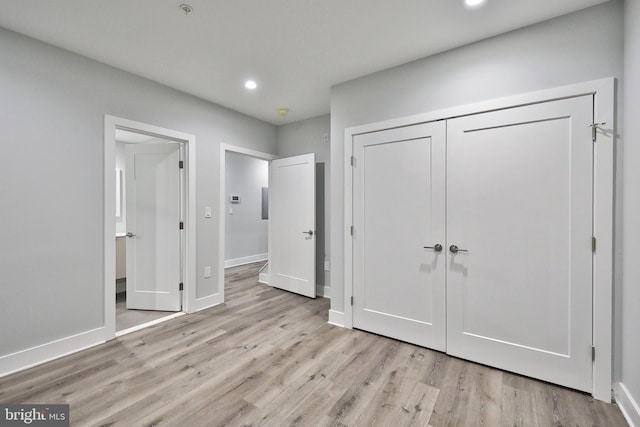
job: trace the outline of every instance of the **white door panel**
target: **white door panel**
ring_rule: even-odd
[[[181,242],[179,226],[180,218],[180,171],[178,166],[180,158],[180,147],[178,143],[155,143],[153,144],[127,144],[126,149],[126,171],[127,199],[126,210],[127,232],[131,234],[127,239],[127,309],[138,309],[179,311],[181,307],[179,285],[181,281],[180,262],[180,255]]]
[[[450,354],[586,391],[591,391],[592,213],[592,146],[590,125],[592,121],[592,97],[581,97],[448,120],[447,163],[447,247],[455,245],[469,252],[447,253],[449,268],[447,285],[448,317],[447,350]]]
[[[278,288],[316,298],[315,267],[315,153],[274,160],[270,164],[270,185],[269,218],[271,230],[270,237],[270,263],[271,285]]]
[[[445,349],[445,253],[423,247],[445,244],[444,230],[445,124],[440,122],[356,136],[354,140],[354,215],[354,305],[353,323],[355,327],[441,350]]]

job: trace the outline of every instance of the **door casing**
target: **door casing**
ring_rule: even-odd
[[[116,338],[115,307],[114,297],[115,293],[115,202],[116,198],[115,181],[115,132],[117,128],[184,143],[185,147],[185,173],[184,210],[184,225],[183,282],[184,286],[182,310],[188,314],[196,311],[195,297],[196,287],[196,230],[195,187],[196,165],[195,157],[196,153],[196,141],[195,136],[181,132],[144,123],[105,114],[104,121],[104,274],[104,310],[105,334],[104,339],[107,341]]]
[[[344,327],[353,328],[353,311],[351,305],[351,298],[353,294],[353,242],[351,236],[351,227],[353,223],[353,182],[351,166],[353,151],[353,139],[356,135],[468,115],[586,95],[594,95],[594,123],[605,123],[597,133],[597,141],[594,145],[594,156],[593,233],[597,240],[597,249],[593,257],[593,344],[597,353],[593,366],[593,397],[603,401],[611,402],[612,369],[613,234],[614,192],[614,148],[616,131],[615,120],[615,78],[608,78],[513,96],[437,111],[414,115],[345,129],[344,158],[344,225],[343,229],[344,243],[344,293],[343,297],[344,311]]]

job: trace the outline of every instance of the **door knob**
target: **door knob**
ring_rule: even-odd
[[[126,235],[126,237],[134,237],[137,235],[131,232],[127,232]]]
[[[451,245],[449,249],[451,253],[455,253],[453,254],[460,252],[468,252],[468,250],[464,249],[457,248],[459,247],[455,245]]]
[[[424,249],[432,249],[437,252],[443,251],[441,250],[443,249],[442,245],[438,243],[433,246],[425,246]]]
[[[304,231],[303,234],[309,234],[307,235],[311,236],[315,233],[311,230],[307,231]]]

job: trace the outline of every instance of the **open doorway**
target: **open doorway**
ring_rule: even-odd
[[[195,138],[191,135],[106,115],[105,120],[105,327],[107,340],[184,314],[194,306],[195,286]]]
[[[182,279],[183,238],[179,224],[183,223],[183,171],[184,143],[142,133],[116,128],[116,329],[116,335],[139,329],[141,325],[148,325],[182,310],[182,298],[180,286]]]
[[[226,153],[225,184],[225,203],[226,207],[225,236],[225,269],[253,263],[260,263],[264,266],[268,259],[268,205],[269,165],[268,161],[243,154],[230,151]]]
[[[268,242],[269,238],[268,217],[266,207],[269,183],[268,165],[276,156],[266,153],[225,144],[221,144],[221,173],[220,228],[220,260],[218,272],[222,301],[224,301],[225,270],[253,264],[259,265],[261,282],[268,283]]]

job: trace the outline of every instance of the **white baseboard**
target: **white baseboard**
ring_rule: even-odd
[[[321,285],[317,285],[316,288],[316,296],[320,297],[329,298],[329,300],[331,296],[330,291],[330,287]]]
[[[343,327],[344,327],[344,313],[333,310],[329,310],[329,316],[328,323],[336,326]]]
[[[170,314],[164,317],[147,322],[116,332],[116,337],[118,337],[131,333],[144,329],[148,327],[168,321],[187,314],[184,312],[175,312],[177,313]]]
[[[224,302],[222,297],[220,293],[205,297],[195,299],[195,308],[194,312],[200,311],[220,304]]]
[[[630,427],[640,427],[640,406],[623,383],[619,382],[614,384],[614,397],[616,402]]]
[[[269,285],[269,273],[267,272],[260,272],[259,275],[258,282],[261,283],[268,285]]]
[[[59,358],[104,343],[105,334],[104,327],[94,329],[37,346],[0,357],[0,378]]]
[[[238,266],[247,264],[260,261],[266,261],[268,258],[268,253],[264,253],[262,254],[258,254],[250,256],[232,259],[229,260],[225,260],[224,265],[225,268]]]

